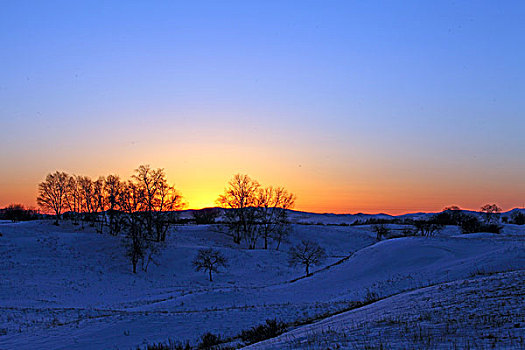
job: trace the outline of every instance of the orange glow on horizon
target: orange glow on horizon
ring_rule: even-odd
[[[204,143],[194,140],[170,148],[168,141],[160,139],[132,152],[124,148],[109,149],[101,159],[96,151],[85,157],[59,157],[47,159],[40,158],[32,160],[22,166],[6,170],[0,180],[0,207],[16,202],[36,207],[37,185],[47,174],[56,170],[64,171],[70,174],[87,175],[94,179],[101,175],[118,174],[123,179],[129,179],[139,164],[149,164],[154,168],[164,168],[169,182],[177,188],[187,204],[186,209],[197,209],[216,206],[216,200],[234,174],[247,174],[265,186],[283,186],[298,196],[294,210],[322,213],[376,213],[399,214],[422,211],[437,212],[454,203],[464,209],[478,210],[485,203],[496,203],[506,210],[521,206],[519,193],[520,188],[507,184],[519,184],[518,173],[510,176],[495,169],[484,170],[487,179],[472,178],[471,173],[477,169],[449,174],[446,169],[434,169],[430,172],[419,165],[413,166],[407,163],[390,164],[375,158],[354,157],[350,165],[316,154],[316,148],[298,150],[295,146],[274,149],[262,142],[242,147],[214,140]],[[505,181],[494,181],[498,176]],[[300,153],[306,152],[308,157]],[[346,156],[342,153],[338,158]]]

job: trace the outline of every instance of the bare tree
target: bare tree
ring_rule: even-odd
[[[168,184],[164,169],[159,168],[154,170],[148,165],[141,165],[135,171],[133,178],[136,183],[144,194],[143,201],[140,206],[140,210],[144,213],[148,235],[157,241],[161,241],[165,240],[167,231],[170,225],[174,220],[173,215],[166,213],[177,211],[183,208],[184,204],[182,201],[182,197],[174,187]]]
[[[105,191],[105,178],[102,176],[97,179],[97,180],[93,182],[93,190],[94,212],[94,218],[99,224],[96,230],[100,233],[103,233],[103,228],[106,223],[106,217],[104,213],[107,207],[107,197]],[[103,214],[99,214],[100,211]]]
[[[309,270],[310,266],[317,265],[323,262],[326,256],[325,250],[318,244],[314,242],[306,240],[303,240],[301,243],[293,247],[289,251],[289,262],[290,266],[295,266],[299,264],[304,265],[305,267],[306,276],[310,275]]]
[[[165,241],[168,229],[178,218],[178,211],[182,209],[185,204],[182,200],[182,197],[176,189],[172,186],[168,185],[167,180],[162,176],[159,186],[158,194],[154,203],[153,218],[153,223],[155,230],[157,241]]]
[[[258,211],[257,215],[258,225],[258,230],[264,241],[264,249],[268,249],[268,242],[269,238],[274,238],[277,242],[277,251],[281,242],[291,230],[291,224],[288,218],[287,210],[293,207],[295,200],[295,195],[289,192],[282,187],[272,188],[274,187],[268,187],[264,188],[260,188],[257,195],[257,205]],[[254,247],[256,242],[253,242]]]
[[[414,226],[416,230],[416,232],[420,232],[422,236],[430,237],[435,235],[437,233],[442,230],[444,226],[434,220],[430,219],[431,220],[418,220],[414,221]]]
[[[141,188],[131,181],[128,181],[123,187],[120,195],[120,199],[119,203],[122,210],[126,213],[124,222],[126,227],[126,239],[125,243],[126,247],[126,255],[130,258],[132,265],[133,273],[136,273],[136,268],[139,260],[144,258],[146,254],[146,247],[145,226],[144,221],[139,212],[140,206],[143,200],[144,195]]]
[[[78,225],[78,221],[81,210],[81,199],[78,181],[77,180],[77,176],[73,175],[68,178],[66,193],[66,201],[68,209],[74,225]]]
[[[379,241],[384,237],[386,237],[390,232],[390,230],[386,225],[382,224],[377,224],[372,226],[372,230],[376,233],[376,237],[377,241]]]
[[[105,187],[106,198],[108,209],[107,214],[108,212],[109,222],[108,224],[109,228],[109,233],[113,235],[117,234],[120,230],[119,220],[117,218],[117,212],[120,208],[119,204],[120,198],[123,188],[123,184],[120,179],[118,175],[108,175],[105,180],[104,189]]]
[[[225,267],[227,266],[227,261],[220,251],[209,248],[207,249],[200,249],[198,253],[193,262],[196,271],[207,271],[209,275],[209,280],[212,281],[212,272],[219,273],[218,269],[220,266]]]
[[[39,184],[39,193],[37,198],[37,202],[45,211],[53,211],[55,214],[55,225],[58,225],[58,221],[66,204],[66,199],[67,187],[69,176],[64,172],[55,171],[57,172],[47,175],[45,180]]]
[[[257,212],[256,208],[257,204],[257,192],[261,185],[257,181],[253,180],[247,175],[236,174],[229,182],[224,194],[219,196],[217,202],[219,206],[225,209],[224,222],[235,243],[239,244],[243,238],[249,241],[253,241],[256,234],[258,234],[256,219]]]
[[[94,226],[95,199],[94,192],[94,186],[93,182],[90,177],[86,176],[77,176],[77,180],[79,188],[82,218],[82,225],[84,225],[84,221],[90,222],[90,226]]]
[[[497,219],[502,210],[500,207],[495,204],[487,204],[481,207],[481,211],[486,214],[485,215],[486,221],[490,223],[490,222],[497,221]]]

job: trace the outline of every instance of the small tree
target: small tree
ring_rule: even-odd
[[[193,262],[196,271],[207,271],[209,275],[209,280],[212,281],[212,272],[219,273],[218,269],[220,266],[225,267],[227,266],[227,260],[220,251],[209,248],[207,249],[200,249],[198,253]]]
[[[390,230],[386,225],[382,224],[377,224],[373,226],[372,225],[372,230],[376,233],[376,237],[377,241],[380,241],[382,238],[387,236],[390,232]]]
[[[315,242],[304,240],[301,243],[291,248],[288,253],[289,257],[289,265],[291,266],[304,265],[305,267],[306,276],[310,276],[309,268],[314,265],[318,265],[323,262],[326,256],[325,250],[321,246]]]
[[[58,221],[66,204],[66,195],[69,176],[64,172],[55,171],[57,172],[47,175],[45,180],[39,184],[39,193],[37,199],[37,204],[47,211],[51,211],[55,213],[55,225],[58,225]]]
[[[414,224],[416,231],[417,232],[418,232],[423,236],[430,237],[435,235],[435,234],[443,229],[444,225],[441,224],[432,219],[428,220],[416,220],[415,219]]]
[[[486,221],[490,223],[490,222],[497,221],[496,219],[498,218],[499,213],[501,213],[502,209],[495,204],[487,204],[481,207],[481,211],[486,214],[485,215]]]

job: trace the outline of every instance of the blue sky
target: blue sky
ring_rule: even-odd
[[[2,205],[12,201],[34,202],[36,185],[48,172],[58,169],[95,176],[118,172],[125,176],[142,162],[166,168],[169,176],[195,207],[211,204],[232,174],[243,171],[264,182],[284,185],[297,192],[300,209],[327,211],[438,210],[451,203],[476,208],[491,200],[507,207],[521,205],[525,193],[525,116],[525,3],[519,1],[435,2],[407,1],[208,1],[204,2],[146,1],[2,1],[0,15],[0,146],[5,150],[0,157],[4,168],[0,174],[0,201]]]

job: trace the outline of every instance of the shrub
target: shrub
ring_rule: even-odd
[[[499,224],[493,223],[482,223],[477,217],[470,215],[466,215],[462,221],[461,226],[462,233],[466,234],[479,232],[500,233],[502,228]]]
[[[502,226],[497,224],[492,223],[490,224],[482,224],[480,227],[480,231],[478,232],[483,232],[494,233],[498,234],[501,232]]]
[[[286,324],[280,321],[274,320],[266,320],[266,324],[259,325],[249,330],[243,331],[240,336],[243,341],[248,344],[251,344],[275,337],[285,332],[286,330]]]
[[[481,226],[481,222],[480,221],[477,217],[470,215],[466,215],[463,219],[461,223],[461,227],[462,233],[466,234],[471,233],[480,232],[479,230]]]
[[[198,346],[198,349],[209,349],[221,343],[221,339],[220,336],[208,332],[201,336],[201,342]]]
[[[192,214],[194,222],[198,225],[203,224],[214,224],[216,220],[219,216],[219,210],[216,208],[203,208],[205,209],[197,210],[193,211]]]
[[[157,343],[154,343],[146,346],[145,350],[191,350],[192,348],[188,341],[184,344],[177,342],[175,342],[170,339],[165,343],[161,342]]]
[[[447,209],[442,212],[437,214],[434,216],[434,220],[437,224],[444,225],[453,225],[460,226],[465,214],[463,214],[461,210],[455,209]]]
[[[515,211],[517,212],[512,213],[510,219],[511,219],[511,223],[518,225],[524,225],[525,223],[525,214],[519,211]]]
[[[410,227],[404,227],[402,230],[403,235],[406,237],[415,236],[417,233],[418,232],[414,229]]]
[[[367,293],[365,297],[364,303],[367,304],[369,304],[379,300],[379,296],[378,293],[369,289],[367,289]]]
[[[3,218],[7,220],[11,220],[12,222],[23,221],[33,220],[37,218],[35,210],[25,208],[23,204],[11,204],[3,209]]]

